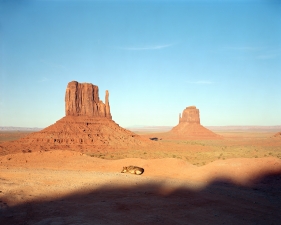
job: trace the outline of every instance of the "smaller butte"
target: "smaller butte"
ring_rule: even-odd
[[[190,107],[185,107],[187,108],[183,110],[182,114],[179,114],[179,123],[177,126],[173,127],[171,131],[168,132],[169,138],[184,139],[218,139],[222,138],[221,136],[209,130],[200,124],[200,116],[199,109],[196,108],[196,106],[188,106]]]

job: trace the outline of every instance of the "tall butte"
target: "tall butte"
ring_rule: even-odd
[[[113,121],[110,111],[109,98],[109,92],[106,90],[105,97],[105,104],[99,98],[99,87],[89,83],[79,83],[76,81],[68,82],[65,95],[65,116],[50,126],[38,132],[33,133],[16,141],[7,142],[0,144],[0,153],[4,154],[16,152],[26,152],[43,150],[44,151],[55,149],[66,150],[73,150],[83,152],[92,152],[99,151],[99,152],[117,149],[122,149],[131,148],[135,146],[147,146],[147,141],[134,133],[121,127]]]
[[[104,117],[112,119],[110,111],[109,100],[109,93],[106,89],[105,101],[105,105],[99,98],[99,91],[98,86],[88,83],[78,83],[77,81],[73,81],[68,83],[66,90],[65,99],[65,112],[66,116],[79,116],[100,117]]]
[[[199,109],[198,109],[194,106],[190,106],[185,108],[182,113],[183,114],[179,114],[179,123],[177,126],[173,127],[171,131],[169,131],[169,133],[170,137],[174,138],[185,139],[214,139],[221,138],[221,136],[216,134],[204,127],[200,124],[200,116]]]

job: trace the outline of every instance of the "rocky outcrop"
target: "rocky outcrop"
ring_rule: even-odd
[[[99,98],[98,91],[98,86],[88,83],[80,83],[73,81],[68,83],[65,96],[65,110],[66,116],[57,121],[57,122],[42,130],[31,134],[18,140],[10,142],[0,143],[0,155],[4,155],[9,153],[37,151],[62,150],[71,150],[88,153],[90,154],[96,152],[102,153],[104,151],[114,151],[117,149],[133,149],[136,147],[147,146],[148,141],[132,132],[121,127],[112,120],[109,103],[109,92],[106,91],[104,104]]]
[[[111,119],[112,117],[110,112],[109,99],[109,92],[110,91],[106,90],[105,101],[105,115],[106,117]]]
[[[196,124],[200,124],[200,120],[199,109],[198,109],[194,106],[188,106],[190,107],[186,107],[185,111],[184,109],[181,117],[181,113],[179,116],[179,123],[183,123]]]
[[[182,113],[183,114],[179,114],[179,123],[177,126],[173,127],[171,131],[169,133],[169,138],[174,139],[214,139],[221,138],[221,136],[216,134],[204,127],[200,124],[200,116],[199,109],[196,108],[196,106],[190,106],[185,108]]]
[[[104,104],[99,98],[99,91],[98,86],[88,83],[78,83],[77,81],[73,81],[68,83],[65,96],[65,112],[66,116],[81,116],[102,117],[106,117],[110,119],[112,118],[110,111],[109,100],[109,93],[110,92],[106,91],[105,102]]]

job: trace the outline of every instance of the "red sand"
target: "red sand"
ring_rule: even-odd
[[[106,160],[90,157],[78,152],[57,150],[53,151],[11,154],[0,157],[0,201],[1,211],[0,224],[157,224],[279,224],[281,217],[279,212],[281,205],[281,160],[273,157],[253,159],[239,159],[219,160],[201,167],[197,167],[179,159],[158,159],[148,160],[138,159]],[[120,173],[122,166],[135,165],[145,168],[145,173],[140,176]]]

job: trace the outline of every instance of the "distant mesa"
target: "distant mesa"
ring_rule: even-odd
[[[121,127],[113,121],[110,111],[109,98],[109,92],[106,90],[105,97],[105,104],[99,98],[99,87],[89,83],[79,83],[76,81],[68,82],[65,95],[65,112],[66,116],[56,122],[48,127],[38,132],[31,133],[31,134],[16,141],[0,143],[0,155],[22,151],[23,152],[37,151],[41,150],[46,151],[55,149],[66,150],[73,150],[83,152],[107,151],[114,149],[122,149],[131,148],[134,146],[147,146],[147,140],[132,132]]]
[[[200,124],[200,116],[199,109],[196,108],[196,106],[188,106],[190,107],[185,107],[187,108],[183,110],[182,114],[179,114],[179,123],[177,126],[173,127],[169,134],[171,138],[188,139],[216,139],[223,138],[219,135],[213,132],[204,127]]]

